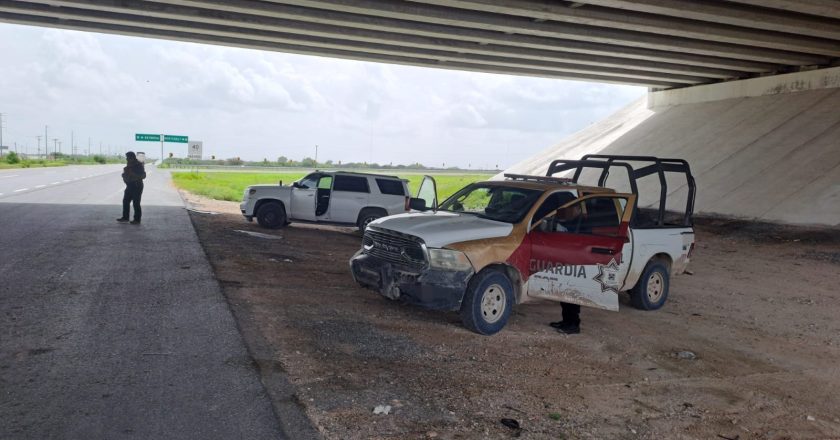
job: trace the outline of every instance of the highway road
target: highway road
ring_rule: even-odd
[[[111,439],[124,438],[163,439],[287,439],[212,271],[178,193],[172,188],[168,173],[149,167],[143,199],[143,223],[137,226],[115,222],[121,213],[122,185],[119,165],[0,170],[0,424],[0,439]]]

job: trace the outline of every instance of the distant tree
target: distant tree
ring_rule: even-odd
[[[13,151],[10,151],[6,157],[6,159],[7,163],[12,164],[16,164],[20,162],[20,159],[17,153]]]
[[[239,157],[234,157],[236,158],[229,158],[225,161],[227,165],[242,165],[243,162],[242,161]]]
[[[305,167],[309,167],[309,168],[313,167],[317,167],[318,165],[317,160],[316,162],[314,158],[306,157],[300,162],[300,166]]]
[[[289,159],[285,156],[280,156],[277,158],[277,162],[282,165],[284,165],[289,162]]]

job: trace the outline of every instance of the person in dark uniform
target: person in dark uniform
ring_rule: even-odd
[[[580,334],[580,305],[576,304],[561,302],[562,314],[562,321],[550,322],[550,326],[555,328],[558,332],[568,334]],[[556,232],[576,232],[580,222],[581,214],[581,209],[579,204],[575,204],[564,209],[558,212],[558,221],[556,227]]]
[[[134,152],[130,151],[126,153],[127,166],[123,170],[122,178],[126,185],[126,188],[124,192],[122,217],[117,219],[118,222],[129,222],[129,217],[130,205],[133,204],[134,212],[134,217],[129,224],[139,225],[141,221],[142,212],[140,204],[144,186],[143,181],[146,176],[143,163],[138,160]]]
[[[558,332],[568,334],[580,334],[580,305],[576,304],[561,302],[562,314],[562,321],[550,322],[550,326],[555,328]]]

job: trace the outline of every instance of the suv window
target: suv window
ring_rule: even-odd
[[[312,174],[308,175],[299,181],[300,187],[304,188],[313,189],[317,187],[318,181],[321,175],[317,173]]]
[[[333,187],[333,191],[343,191],[352,192],[369,193],[368,178],[363,177],[340,175],[336,175]]]
[[[323,175],[325,176],[321,176],[320,180],[318,182],[317,188],[320,189],[330,189],[330,188],[332,184],[332,176],[328,175]]]
[[[379,189],[382,194],[404,196],[406,195],[402,181],[396,180],[382,179],[376,178],[376,182]]]

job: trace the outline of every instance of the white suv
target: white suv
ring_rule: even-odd
[[[276,228],[282,227],[293,221],[345,225],[356,225],[362,233],[370,222],[379,218],[399,213],[403,213],[409,210],[409,196],[407,181],[394,176],[346,172],[332,172],[316,171],[295,182],[290,186],[284,186],[281,181],[279,185],[256,185],[246,188],[240,207],[242,213],[249,222],[256,218],[261,227]]]

